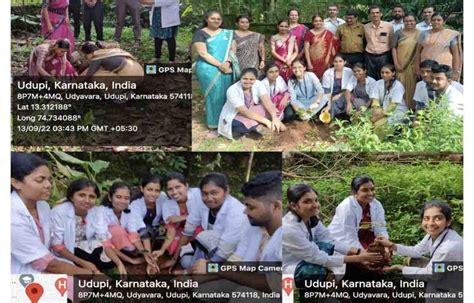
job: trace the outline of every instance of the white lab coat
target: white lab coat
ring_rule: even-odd
[[[389,93],[387,95],[385,88],[385,83],[383,79],[380,79],[374,84],[372,92],[370,96],[371,99],[378,99],[381,103],[382,108],[385,109],[388,107],[391,102],[397,103],[399,107],[404,106],[406,112],[406,105],[404,100],[404,96],[405,90],[403,85],[399,80],[395,80]]]
[[[134,212],[130,211],[128,214],[122,211],[121,216],[119,221],[112,208],[101,205],[93,208],[89,212],[88,216],[92,216],[93,218],[97,218],[97,220],[104,220],[107,226],[107,227],[113,225],[118,225],[125,229],[128,232],[138,232],[140,229],[145,227],[145,225],[142,218],[141,218]]]
[[[165,28],[180,25],[180,17],[179,0],[156,0],[150,12],[150,24],[152,21],[153,11],[155,7],[161,7],[161,24],[162,28]]]
[[[266,232],[265,227],[252,226],[248,220],[246,220],[241,228],[243,230],[239,241],[236,250],[228,260],[232,262],[282,262],[282,238],[283,230],[281,227],[277,229],[267,242],[260,256],[259,253],[259,249],[262,244],[263,236]]]
[[[283,93],[288,92],[288,86],[284,79],[280,76],[278,76],[273,86],[271,86],[269,81],[267,77],[265,78],[261,81],[262,83],[265,87],[267,91],[267,94],[272,98],[279,93]]]
[[[362,218],[362,208],[355,198],[355,197],[351,195],[345,199],[337,206],[335,214],[328,228],[335,241],[343,243],[352,247],[363,249],[362,245],[359,240],[358,237],[359,226]],[[375,235],[382,235],[388,239],[389,237],[386,226],[383,206],[378,200],[374,199],[370,204],[370,212],[372,223],[371,229]]]
[[[244,213],[245,206],[238,200],[230,195],[228,195],[225,199],[216,217],[212,230],[221,236],[220,237],[215,254],[218,258],[227,259],[235,250],[240,239],[242,229],[241,227],[245,220],[248,220]],[[209,230],[209,209],[206,210],[201,208],[199,212],[193,212],[188,209],[189,214],[187,218],[183,234],[185,235],[192,236],[197,226],[202,226],[205,230]]]
[[[433,267],[432,262],[463,262],[463,238],[455,231],[448,228],[440,234],[434,242],[432,241],[430,236],[426,235],[419,243],[414,246],[406,246],[397,244],[397,254],[411,257],[418,258],[427,253],[432,256],[430,261],[425,268],[404,266],[403,271],[403,275],[417,275],[413,278],[427,280],[427,292],[434,292],[450,290],[451,291],[462,291],[462,283],[460,286],[458,281],[450,278],[449,273],[440,274],[439,276],[432,276],[433,272]],[[433,252],[440,242],[441,243],[434,253]]]
[[[311,229],[313,239],[319,242],[327,242],[335,245],[335,250],[344,255],[329,255],[325,252],[320,250],[314,241],[310,242],[310,234],[303,220],[298,222],[298,217],[289,211],[283,218],[283,234],[282,238],[283,256],[283,273],[293,275],[299,262],[304,261],[330,268],[341,267],[344,265],[344,257],[350,249],[350,246],[340,241],[336,241],[325,226],[320,221],[316,226]]]
[[[74,207],[71,202],[67,201],[54,207],[51,212],[51,225],[52,233],[51,246],[60,245],[64,245],[70,252],[74,254],[76,233],[76,224]],[[86,217],[86,239],[91,240],[95,238],[102,239],[110,239],[111,235],[108,231],[108,226],[105,220],[102,216],[97,216],[98,212],[89,211]],[[72,261],[66,259],[62,259],[67,262],[72,263]]]
[[[464,108],[464,99],[463,94],[458,91],[453,85],[449,85],[446,89],[445,91],[440,98],[446,98],[448,105],[449,109],[454,115],[462,117],[463,116]]]
[[[31,262],[50,254],[49,250],[51,237],[50,216],[50,208],[47,202],[43,201],[37,201],[36,206],[40,223],[43,229],[45,242],[42,242],[34,219],[26,208],[26,206],[15,190],[11,194],[11,274],[32,274],[41,273],[32,267]]]
[[[334,85],[335,77],[335,72],[334,68],[329,68],[324,72],[322,82],[322,86],[326,94],[327,93],[331,93],[332,95]],[[341,89],[344,90],[348,89],[348,87],[350,83],[353,76],[353,72],[350,68],[344,67],[343,70],[341,84]]]
[[[159,223],[162,218],[162,209],[164,202],[168,199],[165,193],[161,192],[159,196],[156,200],[155,203],[156,215],[152,222],[153,227],[154,226],[159,226]],[[147,209],[144,197],[135,200],[131,202],[130,207],[131,211],[135,213],[135,214],[143,219],[147,213]]]
[[[413,98],[416,102],[424,103],[424,104],[428,103],[429,99],[426,83],[424,80],[417,82]],[[463,85],[460,83],[456,81],[451,81],[451,86],[455,88],[457,90],[462,94],[463,94]]]
[[[195,213],[205,216],[207,215],[209,210],[202,200],[201,193],[200,189],[196,188],[188,188],[188,199],[186,203],[188,214]],[[166,223],[170,216],[180,216],[180,212],[178,204],[176,200],[172,199],[167,199],[163,201],[162,208],[162,212],[163,219]],[[205,228],[204,225],[201,227]]]
[[[264,250],[261,256],[259,261],[264,262],[282,262],[282,244],[283,228],[280,226],[274,233],[271,237],[266,245]]]
[[[376,83],[376,80],[369,76],[367,76],[366,79],[365,83],[365,87],[366,93],[370,96],[372,93],[373,88],[375,83]],[[352,76],[346,88],[348,90],[352,92],[356,87],[357,85],[357,79],[354,77],[356,76]]]
[[[218,133],[226,138],[233,139],[232,134],[232,122],[238,113],[238,107],[245,106],[244,94],[242,86],[241,81],[239,81],[228,88],[226,95],[226,101],[224,105],[219,118],[218,129]],[[251,89],[252,97],[254,104],[259,104],[262,96],[268,95],[267,91],[265,87],[260,80],[256,80]]]

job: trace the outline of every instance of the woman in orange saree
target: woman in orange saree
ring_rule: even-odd
[[[420,76],[419,64],[428,59],[437,61],[440,64],[444,64],[450,66],[453,70],[453,81],[459,81],[462,67],[462,55],[461,36],[459,32],[450,29],[444,28],[445,19],[441,14],[435,13],[432,17],[432,29],[422,32],[419,37],[418,41],[415,65],[417,75]]]
[[[315,14],[312,19],[313,28],[306,33],[304,40],[304,48],[305,56],[308,66],[308,70],[314,72],[319,79],[321,79],[324,73],[333,61],[339,47],[339,44],[332,33],[324,28],[322,16]]]

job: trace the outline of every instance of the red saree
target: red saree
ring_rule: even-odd
[[[329,67],[332,63],[336,53],[339,48],[339,44],[332,33],[327,30],[323,30],[321,33],[315,34],[311,31],[308,31],[305,36],[304,40],[309,42],[310,46],[309,50],[311,63],[313,67],[313,71],[319,79],[322,79],[324,73]]]

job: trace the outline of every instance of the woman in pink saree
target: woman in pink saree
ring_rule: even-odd
[[[288,30],[289,26],[288,20],[284,19],[279,21],[278,26],[278,33],[271,37],[271,53],[273,58],[272,62],[278,66],[281,75],[285,81],[289,81],[288,80],[292,74],[291,68],[291,64],[298,54],[298,51],[295,37],[290,35]]]
[[[28,61],[28,76],[44,76],[63,77],[65,76],[70,77],[76,75],[75,69],[67,59],[66,54],[70,48],[70,43],[66,39],[62,40],[52,41],[47,40],[33,49]]]
[[[306,34],[304,40],[304,49],[308,71],[313,71],[319,79],[322,79],[324,73],[333,61],[339,47],[338,41],[331,32],[325,29],[323,24],[323,20],[321,16],[316,14],[312,18],[313,29],[309,30]]]
[[[298,58],[302,57],[304,54],[304,37],[308,29],[304,24],[300,24],[299,21],[299,11],[294,8],[288,11],[289,27],[289,33],[290,35],[295,37],[298,50]]]
[[[415,59],[415,66],[416,72],[420,77],[420,71],[419,67],[420,63],[428,59],[437,61],[440,64],[444,64],[450,66],[453,70],[453,80],[459,81],[462,67],[462,55],[461,36],[459,32],[450,29],[444,28],[445,19],[440,13],[434,13],[431,19],[432,23],[432,30],[423,31],[419,36]]]
[[[74,35],[70,28],[69,18],[68,11],[69,0],[43,0],[42,4],[41,15],[41,33],[46,40],[52,40],[69,39],[70,45],[69,54],[73,53],[74,47]]]

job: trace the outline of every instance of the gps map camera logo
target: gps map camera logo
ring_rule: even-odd
[[[444,263],[435,263],[437,262],[433,263],[434,270],[432,270],[436,273],[444,273],[446,271],[446,267]]]
[[[207,265],[207,269],[208,273],[215,273],[219,272],[219,268],[218,264],[214,263],[208,263]]]
[[[146,65],[146,74],[152,75],[157,74],[157,66],[155,65]]]

